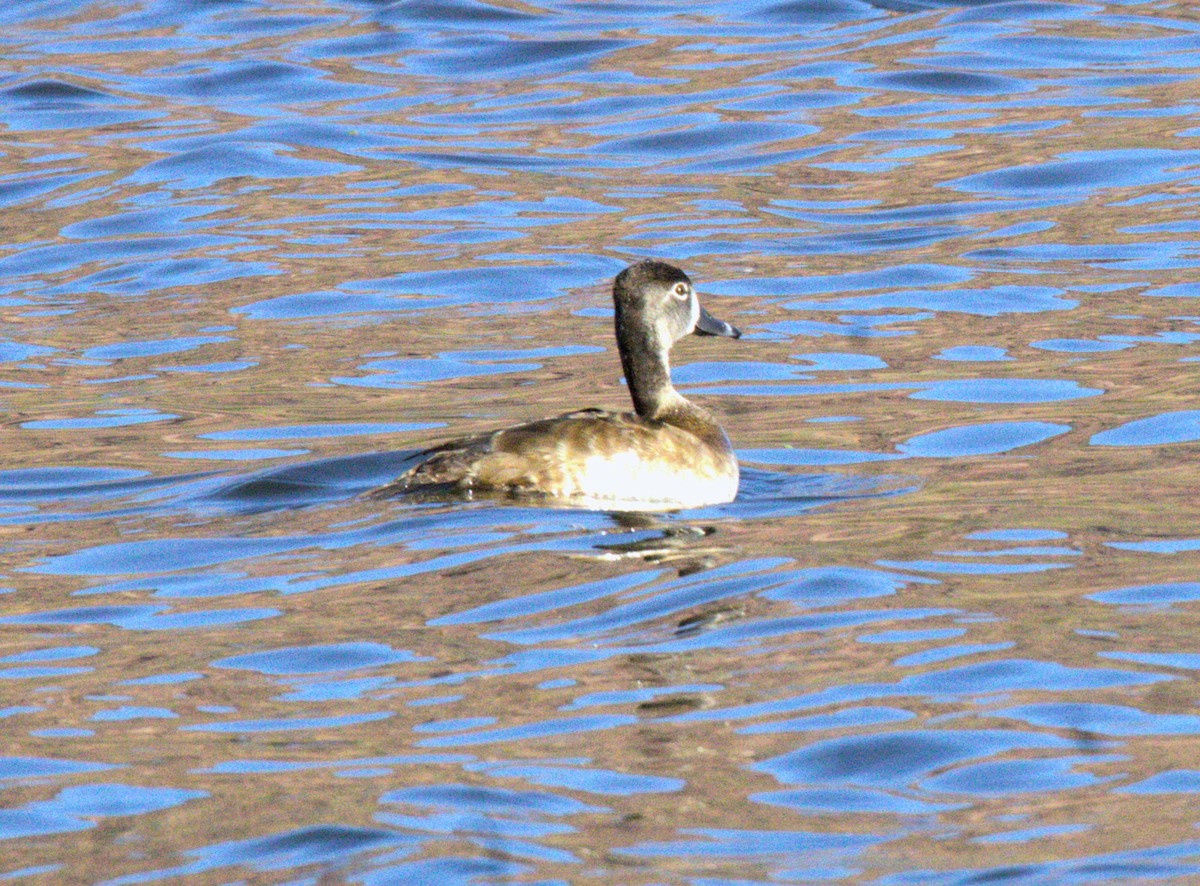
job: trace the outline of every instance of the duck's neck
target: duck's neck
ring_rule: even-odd
[[[618,325],[622,366],[637,416],[647,420],[676,423],[676,417],[681,417],[698,408],[678,393],[671,382],[668,349],[661,346],[642,330],[623,329]]]
[[[667,350],[658,346],[647,336],[638,331],[624,330],[618,322],[618,332],[622,365],[637,415],[643,419],[673,425],[694,434],[714,450],[732,455],[732,448],[724,432],[708,412],[679,394],[672,385]]]
[[[649,331],[623,322],[623,318],[618,311],[616,329],[623,372],[628,385],[636,413],[645,420],[661,420],[663,416],[687,402],[674,388],[671,383],[668,350],[655,341]]]

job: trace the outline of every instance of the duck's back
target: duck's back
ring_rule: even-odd
[[[589,409],[449,442],[421,454],[422,461],[384,490],[384,494],[444,490],[543,496],[569,503],[597,505],[629,510],[695,507],[729,501],[736,495],[738,476],[736,460],[724,432],[702,412],[692,430],[667,422],[645,420],[634,414]]]

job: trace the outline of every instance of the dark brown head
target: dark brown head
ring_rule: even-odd
[[[646,260],[626,268],[615,278],[613,294],[616,313],[617,334],[620,341],[623,329],[639,328],[652,331],[658,346],[668,348],[681,338],[691,333],[739,338],[741,334],[735,327],[717,319],[701,307],[691,280],[681,269],[662,261]]]
[[[674,342],[691,333],[739,338],[741,334],[736,328],[714,317],[701,307],[691,280],[683,271],[672,265],[656,260],[646,260],[626,268],[615,278],[613,291],[616,333],[624,372],[638,413],[644,417],[654,417],[666,396],[675,394],[670,384],[668,354]]]

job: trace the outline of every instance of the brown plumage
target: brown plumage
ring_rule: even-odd
[[[615,327],[620,355],[636,414],[587,409],[448,442],[419,454],[420,463],[375,494],[383,496],[408,493],[472,495],[476,493],[539,497],[553,503],[612,510],[665,510],[731,501],[737,492],[738,468],[730,442],[711,414],[682,397],[670,383],[668,353],[674,342],[690,333],[739,337],[738,330],[706,313],[700,306],[690,280],[681,270],[660,261],[643,261],[624,270],[614,281]]]

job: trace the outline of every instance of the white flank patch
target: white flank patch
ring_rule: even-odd
[[[689,508],[730,501],[736,496],[737,478],[704,476],[686,467],[674,467],[662,461],[648,463],[630,451],[607,456],[593,454],[584,459],[578,470],[573,472],[573,495],[602,501],[627,503],[635,510],[637,505],[661,508],[668,507]]]

